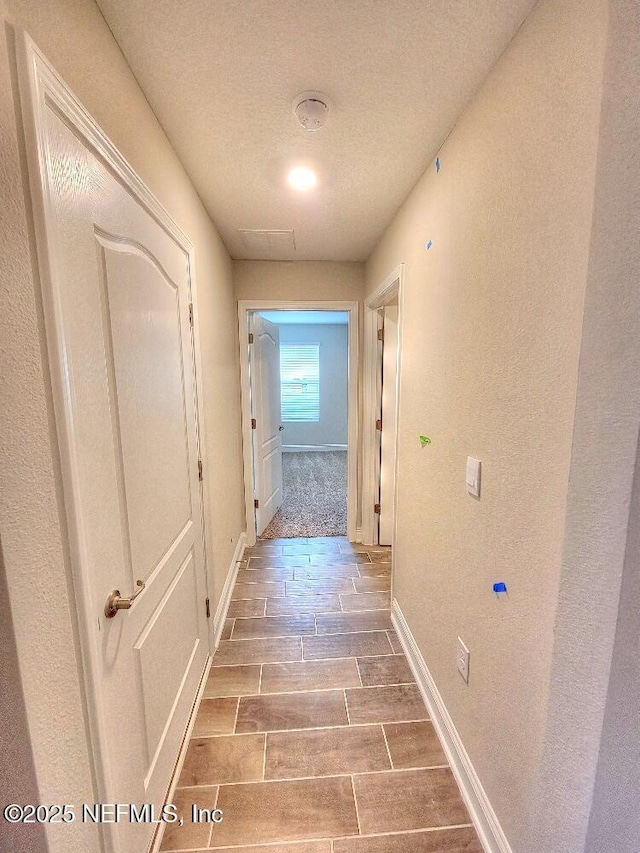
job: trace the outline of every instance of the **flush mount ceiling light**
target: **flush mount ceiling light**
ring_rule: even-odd
[[[288,175],[287,180],[290,186],[295,189],[301,191],[307,191],[313,189],[317,184],[318,178],[316,172],[310,168],[305,166],[299,166],[291,169]]]
[[[298,121],[303,128],[308,131],[317,131],[326,123],[329,110],[329,105],[327,96],[320,92],[312,91],[308,91],[300,94],[293,100],[293,111]]]

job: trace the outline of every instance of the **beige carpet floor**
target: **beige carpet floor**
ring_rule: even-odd
[[[278,538],[329,536],[346,535],[347,513],[347,451],[329,451],[325,452],[283,452],[283,504],[263,533],[261,538],[273,539]]]

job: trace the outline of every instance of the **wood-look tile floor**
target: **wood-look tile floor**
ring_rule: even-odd
[[[390,620],[390,549],[352,545],[343,537],[336,538],[263,540],[244,553],[221,643],[214,657],[173,802],[184,817],[183,827],[168,825],[162,841],[162,851],[234,851],[238,853],[483,853]],[[192,803],[201,809],[221,809],[224,819],[218,824],[191,822]]]

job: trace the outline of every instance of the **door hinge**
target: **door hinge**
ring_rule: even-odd
[[[257,427],[257,423],[256,418],[251,418],[251,429],[256,429]]]
[[[257,510],[259,507],[259,501],[260,500],[256,499],[254,501],[254,506]]]
[[[379,515],[381,512],[381,507],[380,503],[376,503],[375,505],[374,503],[374,513]]]
[[[207,596],[206,601],[206,617],[209,618],[210,618],[210,600]]]
[[[254,335],[253,333],[249,333],[248,336],[248,342],[249,344],[253,344],[254,342]]]
[[[376,430],[382,431],[382,419],[377,419],[376,422]]]
[[[377,337],[378,341],[384,341],[384,328],[380,328],[377,333]]]
[[[198,476],[200,481],[203,481],[203,464],[201,459],[199,459],[198,462]]]
[[[193,327],[194,323],[193,303],[189,303],[189,318],[190,326]]]

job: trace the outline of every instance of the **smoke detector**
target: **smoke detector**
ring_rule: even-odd
[[[293,100],[293,111],[298,121],[303,128],[308,131],[315,131],[319,129],[326,123],[329,110],[328,97],[322,93],[313,91],[308,91],[300,94]]]

